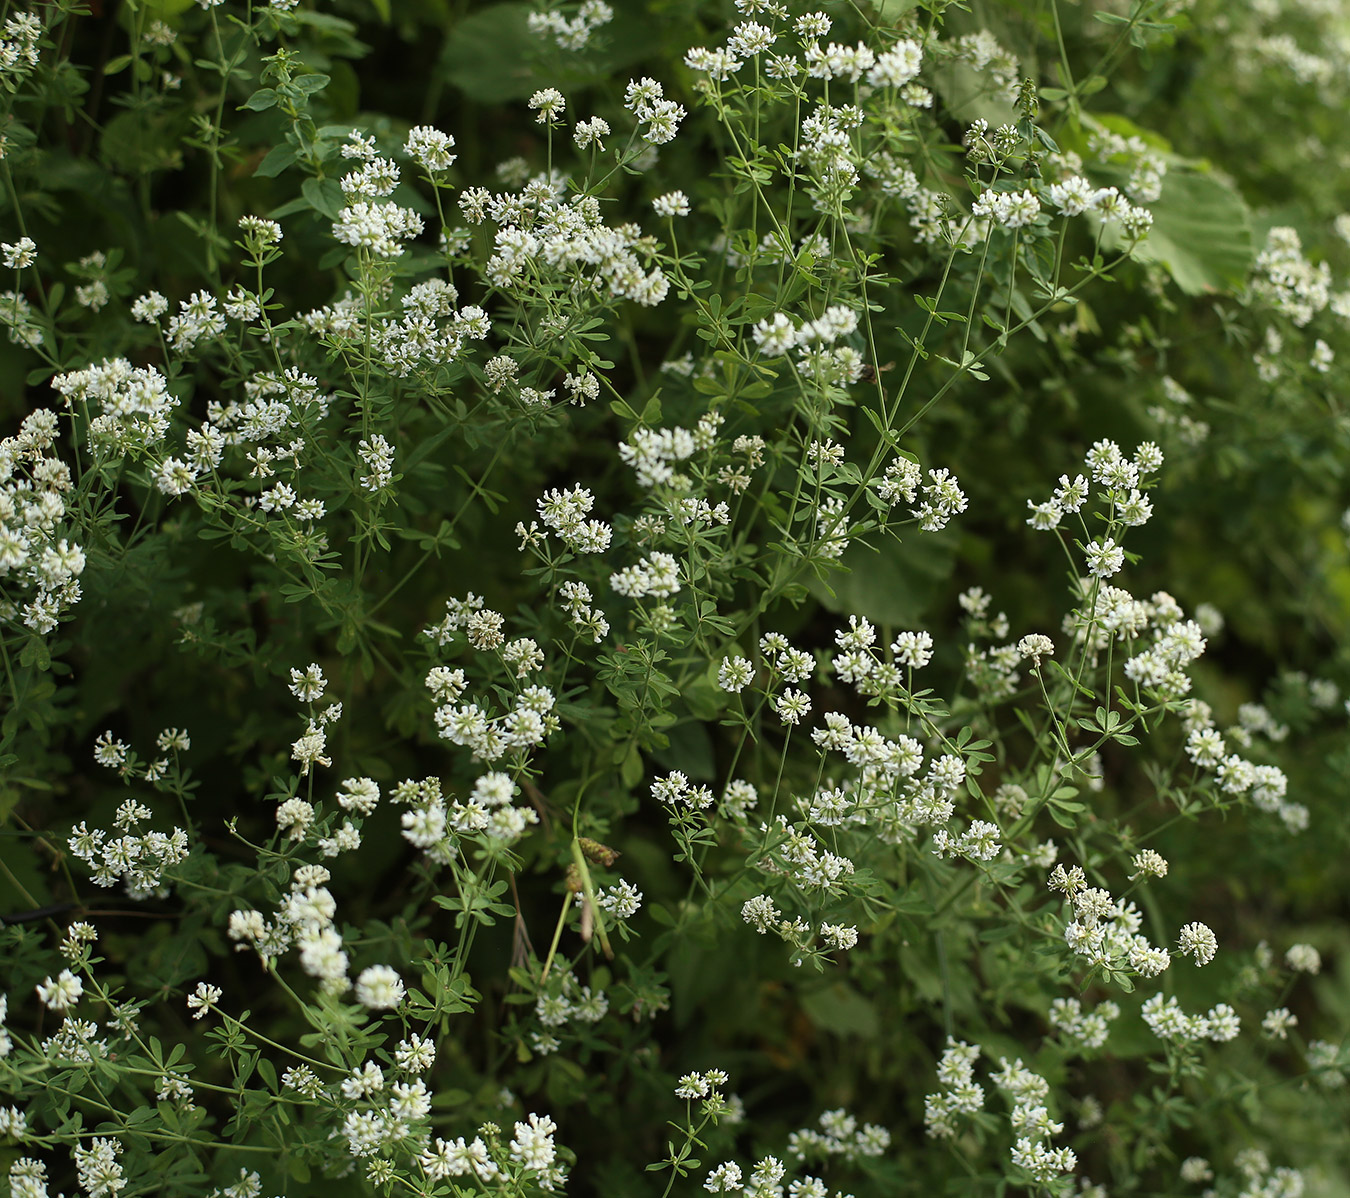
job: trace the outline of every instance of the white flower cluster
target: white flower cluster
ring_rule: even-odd
[[[598,198],[580,194],[564,202],[564,184],[560,177],[536,176],[519,191],[493,194],[480,187],[466,189],[459,197],[460,210],[470,225],[490,220],[495,225],[494,250],[484,269],[488,283],[529,298],[534,287],[551,298],[553,287],[562,284],[617,298],[626,298],[646,307],[661,303],[669,289],[669,280],[658,265],[645,270],[642,260],[654,254],[657,245],[635,224],[607,227]]]
[[[416,370],[448,365],[461,357],[468,342],[484,340],[490,333],[491,323],[485,310],[475,304],[457,308],[458,291],[451,283],[440,279],[428,279],[414,285],[399,301],[404,314],[398,318],[380,318],[371,327],[371,344],[391,374],[402,379]]]
[[[90,415],[89,444],[91,450],[103,450],[120,456],[133,448],[142,449],[158,444],[168,431],[172,411],[180,402],[168,390],[167,380],[155,366],[134,367],[125,358],[108,359],[84,369],[57,375],[52,380],[53,389],[63,396],[67,408],[77,407]]]
[[[855,866],[852,860],[823,846],[824,838],[818,838],[811,828],[791,828],[785,816],[779,816],[777,821],[781,839],[767,861],[761,863],[761,869],[770,874],[777,873],[787,876],[793,884],[808,893],[815,891],[836,894],[843,892],[846,879],[854,873]]]
[[[444,703],[435,712],[440,737],[470,750],[475,761],[492,762],[511,752],[524,752],[543,743],[559,726],[558,717],[553,713],[554,697],[548,687],[532,686],[522,691],[512,709],[500,715],[491,715],[491,708],[483,709],[476,703]],[[533,823],[538,816],[531,808],[511,808],[511,818]]]
[[[236,909],[230,914],[227,933],[238,951],[255,950],[263,962],[273,961],[295,946],[299,951],[301,967],[308,976],[318,978],[325,994],[343,994],[351,985],[347,977],[349,958],[336,925],[336,899],[326,887],[331,875],[324,866],[303,864],[293,872],[290,890],[279,902],[270,920],[256,909]]]
[[[1313,1040],[1307,1046],[1306,1054],[1308,1067],[1318,1085],[1327,1090],[1341,1090],[1347,1085],[1346,1064],[1342,1062],[1340,1046],[1329,1041]]]
[[[972,206],[972,215],[977,218],[989,220],[1001,228],[1014,230],[1034,224],[1041,211],[1040,201],[1032,191],[1024,189],[1013,191],[1000,191],[990,188],[981,195]]]
[[[956,857],[976,861],[991,861],[1001,853],[1000,830],[995,824],[981,820],[974,820],[966,830],[954,836],[945,827],[935,833],[932,851],[940,857]]]
[[[583,49],[589,42],[594,31],[612,20],[613,11],[610,5],[602,0],[583,0],[575,15],[570,18],[555,10],[528,13],[527,24],[531,32],[539,36],[551,36],[559,48],[573,51]]]
[[[535,1015],[540,1024],[549,1031],[534,1035],[534,1049],[544,1055],[556,1050],[560,1043],[552,1031],[573,1022],[592,1025],[601,1021],[608,1013],[609,1001],[604,991],[582,985],[570,970],[564,970],[550,978],[536,997]]]
[[[403,148],[405,153],[430,174],[434,175],[449,169],[458,157],[453,151],[456,143],[453,136],[431,126],[422,125],[411,128]]]
[[[832,659],[831,666],[840,682],[851,683],[858,694],[867,697],[894,694],[902,681],[899,667],[893,662],[884,660],[877,649],[875,628],[864,616],[849,616],[849,628],[837,630],[835,640],[840,652]],[[925,633],[900,633],[890,648],[899,664],[914,666],[926,664],[932,639]],[[913,742],[903,737],[895,743],[900,746],[899,761],[903,763],[900,773],[909,775],[918,767],[918,759],[913,756]],[[847,738],[845,734],[839,747],[846,747]],[[832,731],[828,741],[833,742],[836,738]],[[826,721],[830,724],[831,716],[827,714]]]
[[[418,1156],[418,1161],[432,1181],[470,1176],[482,1184],[509,1174],[523,1174],[522,1179],[531,1180],[545,1190],[556,1190],[566,1182],[568,1176],[555,1160],[559,1152],[552,1138],[558,1127],[550,1118],[531,1113],[528,1124],[516,1123],[516,1132],[507,1151],[502,1151],[495,1126],[483,1125],[476,1137],[467,1143],[462,1135],[454,1140],[437,1139]]]
[[[950,1038],[937,1066],[937,1079],[942,1089],[925,1097],[924,1121],[927,1134],[934,1138],[954,1138],[959,1131],[958,1116],[973,1115],[983,1109],[985,1099],[984,1088],[974,1079],[974,1066],[980,1055],[980,1048]]]
[[[414,1148],[426,1142],[428,1117],[431,1109],[432,1096],[425,1082],[419,1077],[387,1084],[383,1069],[376,1062],[367,1060],[362,1067],[353,1070],[340,1084],[340,1094],[347,1112],[341,1126],[342,1135],[346,1138],[348,1151],[355,1158],[371,1157],[399,1148]]]
[[[1163,454],[1152,442],[1142,442],[1128,460],[1114,441],[1100,439],[1086,454],[1085,465],[1098,488],[1097,498],[1108,510],[1114,523],[1127,527],[1144,525],[1152,516],[1152,504],[1145,493],[1149,478],[1162,464]],[[1050,500],[1040,503],[1026,501],[1032,514],[1026,522],[1033,528],[1044,531],[1056,529],[1066,513],[1079,513],[1089,497],[1089,481],[1081,473],[1072,480],[1063,475]],[[1123,554],[1116,542],[1108,537],[1091,543],[1085,547],[1090,575],[1104,578],[1116,573],[1123,563]]]
[[[1286,965],[1292,970],[1317,975],[1321,970],[1321,956],[1317,949],[1312,945],[1301,943],[1293,945],[1286,951],[1285,958]]]
[[[1218,946],[1215,934],[1206,924],[1193,922],[1182,927],[1179,934],[1178,948],[1182,954],[1190,955],[1200,967],[1207,964],[1216,956]]]
[[[640,910],[643,900],[642,892],[626,880],[621,879],[618,883],[605,889],[597,898],[598,905],[611,918],[621,921],[631,920]]]
[[[398,186],[400,175],[399,168],[392,160],[378,156],[371,143],[363,140],[354,129],[346,149],[353,151],[349,156],[362,160],[362,165],[341,179],[344,205],[333,225],[333,235],[339,242],[365,251],[376,258],[395,259],[405,251],[404,243],[418,236],[423,231],[423,222],[418,213],[386,199]]]
[[[6,19],[0,39],[0,76],[9,76],[9,85],[12,89],[39,61],[43,22],[36,13],[21,12]]]
[[[48,1010],[63,1012],[69,1010],[83,994],[83,980],[78,976],[67,969],[61,971],[55,980],[49,976],[35,988],[38,998]]]
[[[1288,317],[1298,327],[1307,326],[1316,314],[1326,308],[1331,298],[1331,275],[1329,266],[1325,261],[1315,265],[1304,256],[1300,237],[1296,230],[1287,226],[1275,226],[1268,232],[1265,244],[1253,266],[1252,289],[1254,294]]]
[[[561,726],[554,710],[554,692],[544,685],[527,685],[516,694],[513,708],[500,715],[493,714],[491,701],[459,703],[468,686],[464,671],[435,667],[427,674],[426,683],[438,705],[435,715],[440,737],[472,750],[474,760],[492,762],[509,753],[525,753],[542,743]],[[444,647],[455,633],[462,630],[469,645],[478,652],[495,654],[519,682],[543,665],[543,656],[536,643],[527,637],[507,643],[503,634],[504,618],[497,612],[484,608],[482,599],[470,592],[465,599],[447,599],[445,615],[439,624],[424,629],[423,633]],[[512,809],[518,815],[532,823],[533,809]]]
[[[630,80],[626,87],[624,105],[644,128],[639,130],[640,135],[651,147],[667,144],[678,134],[679,128],[686,115],[685,109],[679,104],[664,97],[663,85],[647,76],[639,80]]]
[[[1287,1167],[1272,1167],[1266,1153],[1258,1148],[1244,1148],[1234,1156],[1234,1163],[1242,1176],[1242,1188],[1236,1191],[1238,1198],[1301,1198],[1306,1189],[1306,1180],[1299,1170]]]
[[[1010,1124],[1017,1138],[1011,1154],[1013,1164],[1027,1170],[1038,1183],[1048,1184],[1060,1175],[1072,1172],[1078,1162],[1073,1149],[1065,1147],[1053,1148],[1047,1140],[1062,1133],[1064,1124],[1052,1118],[1045,1103],[1049,1093],[1049,1085],[1041,1076],[1026,1068],[1020,1059],[1010,1062],[1002,1057],[999,1071],[992,1076],[995,1084],[1013,1104],[1010,1114]]]
[[[1247,797],[1258,810],[1279,816],[1291,832],[1302,831],[1308,824],[1308,810],[1305,805],[1287,800],[1288,778],[1278,766],[1257,765],[1235,753],[1230,753],[1224,736],[1215,728],[1208,705],[1192,700],[1187,718],[1185,750],[1189,758],[1198,768],[1210,774],[1220,794]],[[1244,730],[1240,727],[1229,731],[1229,737]]]
[[[65,495],[73,488],[70,468],[56,456],[57,415],[49,409],[37,409],[26,416],[17,435],[0,440],[0,578],[10,593],[19,592],[27,596],[21,608],[13,599],[0,603],[0,621],[20,623],[42,636],[54,631],[63,613],[82,598],[79,577],[87,564],[83,549],[62,532],[66,511]]]
[[[1100,1048],[1105,1044],[1109,1034],[1109,1025],[1119,1017],[1120,1009],[1117,1004],[1109,1000],[1101,1002],[1091,1011],[1085,1011],[1079,999],[1074,997],[1062,998],[1052,1000],[1048,1018],[1053,1028],[1085,1049],[1094,1050]]]
[[[199,342],[214,340],[226,332],[227,324],[225,316],[218,311],[216,296],[209,291],[199,290],[186,300],[180,302],[179,312],[170,318],[167,334],[170,346],[176,353],[185,354],[194,349]]]
[[[967,499],[954,476],[945,468],[928,470],[928,481],[923,484],[923,501],[919,507],[912,510],[912,515],[917,519],[922,530],[930,532],[945,528],[952,516],[965,511],[967,506]]]
[[[1198,624],[1194,620],[1166,619],[1171,613],[1160,599],[1166,593],[1157,593],[1150,604],[1153,613],[1151,618],[1152,642],[1126,661],[1124,669],[1127,678],[1141,686],[1155,690],[1171,698],[1179,698],[1189,691],[1191,683],[1184,670],[1203,653],[1207,642]]]
[[[1272,67],[1303,85],[1324,86],[1335,81],[1342,71],[1338,61],[1302,49],[1291,34],[1281,33],[1253,39],[1243,38],[1243,50],[1250,52],[1250,61],[1245,64],[1247,71],[1260,70],[1262,66]],[[1241,64],[1247,54],[1239,53],[1236,60]],[[1335,51],[1335,59],[1340,59],[1341,51]],[[1311,12],[1317,10],[1312,6],[1307,6]]]
[[[788,1153],[799,1160],[827,1161],[833,1159],[851,1162],[864,1158],[881,1157],[891,1145],[891,1133],[880,1125],[869,1123],[860,1125],[857,1119],[842,1108],[823,1112],[819,1119],[819,1129],[805,1128],[793,1132],[788,1138]]]
[[[573,553],[601,553],[608,549],[612,536],[612,528],[603,521],[588,518],[595,504],[594,496],[590,490],[578,484],[566,490],[552,489],[537,501],[537,510],[544,527],[559,538]],[[524,541],[537,533],[538,525],[532,522],[528,531],[518,524],[517,533]]]
[[[1089,130],[1088,150],[1101,162],[1127,166],[1131,173],[1124,189],[1134,201],[1145,204],[1155,202],[1161,196],[1162,182],[1168,170],[1166,158],[1138,135],[1122,135],[1098,125]]]
[[[793,647],[781,633],[766,633],[759,640],[759,650],[768,671],[768,682],[762,693],[772,696],[773,690],[780,682],[799,683],[808,680],[814,671],[814,659],[810,654]],[[749,660],[741,657],[724,657],[718,669],[718,687],[731,693],[739,693],[754,680],[755,667]],[[771,700],[785,722],[796,724],[810,710],[810,701],[800,690],[785,689]]]
[[[44,344],[45,334],[28,300],[21,292],[11,289],[0,292],[0,325],[8,327],[8,338],[11,343],[35,349]],[[0,158],[3,158],[3,147],[0,145]]]
[[[21,270],[33,266],[37,259],[37,247],[35,242],[29,237],[24,236],[14,243],[0,243],[0,254],[6,268]]]
[[[8,1175],[11,1198],[50,1198],[47,1183],[47,1168],[46,1163],[35,1158],[19,1157],[13,1161],[9,1168]]]
[[[647,555],[645,560],[626,567],[610,575],[609,584],[616,593],[632,599],[639,599],[647,597],[667,598],[681,591],[679,563],[672,554],[656,551]]]
[[[116,1159],[123,1149],[119,1140],[96,1136],[86,1145],[77,1145],[73,1151],[80,1186],[89,1196],[116,1195],[126,1184],[122,1167]]]
[[[915,503],[922,477],[922,470],[918,462],[902,457],[896,457],[888,465],[883,475],[873,482],[879,496],[884,502],[893,507],[902,501],[909,503]]]
[[[316,681],[311,675],[298,684],[294,681],[296,673],[293,669],[292,691],[299,697],[308,693],[314,698],[304,700],[310,708],[304,733],[292,744],[291,758],[301,764],[300,776],[307,776],[314,765],[331,766],[331,760],[325,755],[327,747],[327,727],[342,716],[342,703],[333,703],[321,711],[315,712],[313,704],[322,696],[326,682],[319,671]],[[278,824],[285,828],[296,822],[307,825],[313,813],[306,800],[294,798],[282,804],[278,811]],[[359,831],[349,822],[345,822],[336,839],[326,841],[325,856],[335,856],[337,852],[357,848],[360,843]],[[310,671],[317,672],[318,667],[311,664]],[[299,839],[300,835],[292,831],[293,839]]]
[[[800,964],[802,951],[818,945],[821,952],[850,951],[858,942],[858,929],[851,925],[822,923],[817,932],[801,915],[791,920],[781,915],[773,899],[767,895],[758,895],[742,904],[742,919],[761,935],[772,931],[787,944],[798,951],[793,957],[794,964]],[[808,840],[796,833],[787,833],[786,855],[792,855],[798,867],[815,879],[815,884],[826,889],[837,887],[843,879],[853,872],[852,862],[827,851],[822,855]],[[787,832],[786,821],[780,818],[780,827]]]
[[[560,593],[563,608],[570,622],[582,633],[590,638],[593,643],[599,643],[608,635],[610,626],[603,612],[594,606],[592,593],[586,584],[578,581],[569,580],[562,583]]]
[[[358,479],[362,488],[369,491],[380,491],[392,485],[395,451],[383,435],[377,434],[369,438],[360,440],[357,449],[357,456],[366,467],[367,473]]]
[[[1022,74],[1017,58],[999,43],[994,35],[986,28],[976,32],[965,34],[958,38],[952,46],[956,60],[966,64],[978,73],[987,73],[995,95],[1008,102],[1014,101]]]
[[[650,792],[653,798],[671,809],[703,810],[712,806],[714,799],[712,792],[705,786],[691,786],[688,777],[682,772],[677,770],[671,772],[664,777],[655,779],[650,786]]]
[[[719,412],[709,412],[700,418],[693,430],[677,427],[656,429],[636,428],[626,441],[617,447],[620,460],[634,469],[638,485],[649,488],[660,486],[685,487],[688,483],[678,475],[673,463],[686,461],[696,453],[710,451],[716,444],[718,432],[725,418]]]
[[[1155,977],[1169,967],[1171,958],[1167,950],[1154,946],[1139,931],[1143,918],[1134,903],[1115,899],[1104,889],[1087,886],[1085,875],[1079,866],[1056,865],[1049,878],[1049,888],[1064,894],[1072,908],[1072,918],[1066,922],[1064,936],[1067,947],[1096,967],[1119,970],[1128,969],[1144,977]]]
[[[806,320],[799,328],[787,314],[779,312],[756,323],[752,329],[752,337],[757,348],[766,357],[782,356],[797,349],[797,368],[803,377],[840,388],[855,383],[862,377],[865,362],[856,347],[835,344],[857,332],[858,312],[846,305],[830,305],[819,317]]]
[[[1159,383],[1164,402],[1151,405],[1148,409],[1149,416],[1164,430],[1175,430],[1177,439],[1185,446],[1194,447],[1203,443],[1209,436],[1210,424],[1191,415],[1190,409],[1194,406],[1194,398],[1181,384],[1169,376],[1163,376]]]
[[[823,752],[839,752],[856,772],[849,788],[851,802],[868,813],[868,822],[873,834],[890,844],[913,839],[918,829],[925,826],[942,827],[952,818],[957,795],[965,788],[966,762],[951,753],[930,759],[925,771],[923,747],[917,740],[902,734],[890,739],[871,726],[855,725],[840,712],[825,712],[823,725],[812,730],[812,739]],[[846,674],[854,678],[861,694],[881,666],[869,652],[849,647],[834,660],[837,673],[843,658]],[[867,662],[872,662],[871,675],[858,673],[868,670]]]
[[[405,998],[405,987],[396,970],[386,965],[376,965],[365,968],[357,978],[355,996],[362,1005],[372,1010],[396,1009]]]
[[[111,838],[103,829],[89,829],[83,820],[73,828],[67,842],[73,854],[91,868],[94,884],[109,888],[121,880],[128,895],[135,900],[153,896],[164,897],[169,893],[163,879],[164,871],[181,864],[189,854],[188,832],[176,827],[169,833],[153,831],[137,832],[135,826],[151,818],[149,808],[129,799],[121,805],[115,818],[120,835]]]
[[[1204,1040],[1223,1042],[1235,1039],[1240,1031],[1240,1018],[1231,1006],[1221,1003],[1212,1006],[1205,1015],[1191,1016],[1184,1012],[1175,996],[1166,997],[1156,993],[1143,1004],[1142,1013],[1144,1021],[1153,1033],[1161,1039],[1180,1042],[1192,1042]]]

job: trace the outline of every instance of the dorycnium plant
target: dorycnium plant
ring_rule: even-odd
[[[0,9],[0,432],[0,1170],[13,1196],[616,1195],[1331,1198],[1350,1192],[1347,684],[1350,680],[1350,427],[1343,362],[1350,349],[1350,16],[1332,0],[884,0],[450,4],[442,0],[34,0]]]

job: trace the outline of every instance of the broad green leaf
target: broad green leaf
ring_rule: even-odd
[[[441,58],[441,67],[448,79],[479,103],[493,104],[526,98],[541,85],[529,65],[529,51],[536,47],[538,39],[528,28],[527,19],[532,9],[529,4],[503,3],[475,12],[456,24],[447,39]]]
[[[866,1038],[876,1037],[880,1029],[880,1021],[875,1005],[856,990],[841,981],[825,988],[802,996],[802,1007],[811,1021],[824,1030],[840,1035],[857,1035]]]
[[[834,612],[864,615],[875,622],[893,625],[899,628],[922,626],[923,618],[939,587],[950,574],[954,565],[956,547],[954,538],[914,533],[902,544],[886,543],[878,553],[859,546],[846,551],[842,561],[850,573],[831,573],[825,583],[814,581],[809,585],[826,609]]]
[[[1155,222],[1149,236],[1134,250],[1133,257],[1143,261],[1155,261],[1164,265],[1182,290],[1189,294],[1226,291],[1243,283],[1256,254],[1249,209],[1236,191],[1210,174],[1173,168],[1165,178],[1160,199],[1151,206]]]

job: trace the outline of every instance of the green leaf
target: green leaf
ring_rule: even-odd
[[[312,73],[294,78],[291,86],[306,95],[311,95],[326,88],[331,81],[331,76],[321,73]]]
[[[242,107],[254,111],[263,111],[274,107],[277,101],[277,94],[275,89],[267,87],[260,89],[251,95]]]
[[[803,1009],[812,1022],[822,1029],[838,1035],[856,1035],[865,1038],[875,1037],[879,1033],[880,1021],[875,1005],[856,990],[841,981],[828,987],[803,996],[801,1001]]]
[[[1209,173],[1172,167],[1165,177],[1160,198],[1150,206],[1155,221],[1148,237],[1131,251],[1135,260],[1162,263],[1182,291],[1192,295],[1231,291],[1245,280],[1256,254],[1250,210],[1235,190]]]
[[[841,560],[851,572],[830,574],[828,584],[814,579],[809,587],[829,611],[864,615],[875,622],[904,627],[921,627],[929,605],[955,566],[956,539],[933,535],[912,537],[902,545],[887,542],[878,553],[862,547],[848,549]]]
[[[273,147],[262,160],[259,164],[254,173],[256,177],[275,177],[296,161],[297,152],[295,147],[287,143],[282,143]]]
[[[314,209],[331,220],[337,220],[342,207],[342,194],[340,186],[336,180],[327,179],[307,178],[301,186],[302,195]]]
[[[447,78],[479,104],[496,104],[527,98],[541,83],[529,64],[537,51],[538,39],[529,31],[527,20],[533,6],[518,3],[492,5],[455,23],[441,56],[441,68]]]

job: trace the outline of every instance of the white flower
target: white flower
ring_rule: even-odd
[[[609,888],[597,898],[599,906],[610,915],[619,920],[628,920],[634,917],[640,908],[643,900],[643,894],[626,880],[621,880],[618,884]]]
[[[1315,974],[1319,973],[1321,966],[1321,958],[1317,949],[1310,944],[1295,944],[1288,949],[1285,955],[1285,961],[1289,968],[1295,971]]]
[[[1024,659],[1032,659],[1034,667],[1039,667],[1041,656],[1053,656],[1054,648],[1053,643],[1050,638],[1042,634],[1029,634],[1024,636],[1017,642],[1016,649],[1019,655]]]
[[[922,64],[922,49],[919,43],[910,39],[900,39],[888,49],[877,55],[875,65],[868,71],[867,80],[874,87],[898,87],[908,83],[917,76]]]
[[[688,215],[690,211],[690,205],[687,197],[683,191],[677,190],[656,197],[653,201],[653,208],[657,216],[669,218]]]
[[[565,101],[561,93],[556,88],[546,88],[534,92],[529,99],[528,106],[538,112],[536,119],[537,123],[553,124],[562,112],[565,106]]]
[[[1179,936],[1179,950],[1183,953],[1191,955],[1199,966],[1207,964],[1213,959],[1217,951],[1217,939],[1213,931],[1202,923],[1196,922],[1185,925],[1181,930]]]
[[[788,689],[780,696],[774,700],[774,706],[783,722],[789,725],[796,725],[810,711],[811,705],[809,697],[803,692],[799,690]]]
[[[906,631],[899,634],[890,648],[900,663],[915,669],[924,668],[931,660],[934,641],[930,633],[924,631]]]
[[[750,660],[739,657],[724,657],[718,671],[718,687],[732,693],[738,693],[753,680],[754,669]]]
[[[1089,574],[1099,578],[1107,578],[1118,572],[1124,563],[1124,553],[1122,548],[1109,538],[1105,538],[1100,541],[1095,541],[1088,544],[1084,550],[1088,563]]]
[[[454,137],[431,126],[418,126],[411,129],[404,146],[404,152],[431,174],[448,169],[456,160],[456,156],[452,151],[456,143]]]
[[[48,1009],[56,1011],[67,1011],[83,994],[83,980],[68,970],[62,970],[54,981],[49,975],[36,989],[38,997]]]
[[[215,1007],[222,995],[222,990],[218,987],[201,981],[197,986],[195,992],[187,998],[187,1007],[193,1012],[193,1018],[199,1020]]]
[[[1286,1008],[1282,1007],[1268,1011],[1262,1021],[1262,1028],[1270,1038],[1284,1040],[1288,1038],[1288,1032],[1290,1028],[1297,1025],[1299,1019]]]
[[[1144,876],[1164,877],[1168,873],[1169,862],[1153,849],[1144,849],[1134,856],[1132,863],[1136,873],[1131,877]]]
[[[320,666],[316,663],[312,663],[303,671],[293,667],[290,671],[290,691],[297,698],[308,703],[316,702],[322,699],[327,686],[327,681]]]
[[[396,971],[388,965],[376,965],[363,970],[358,977],[356,985],[356,998],[362,1005],[375,1010],[396,1008],[403,1000],[405,993],[404,985]]]
[[[37,248],[35,243],[31,238],[24,236],[14,243],[0,243],[0,251],[3,255],[5,266],[9,268],[22,269],[33,265],[37,257]]]

